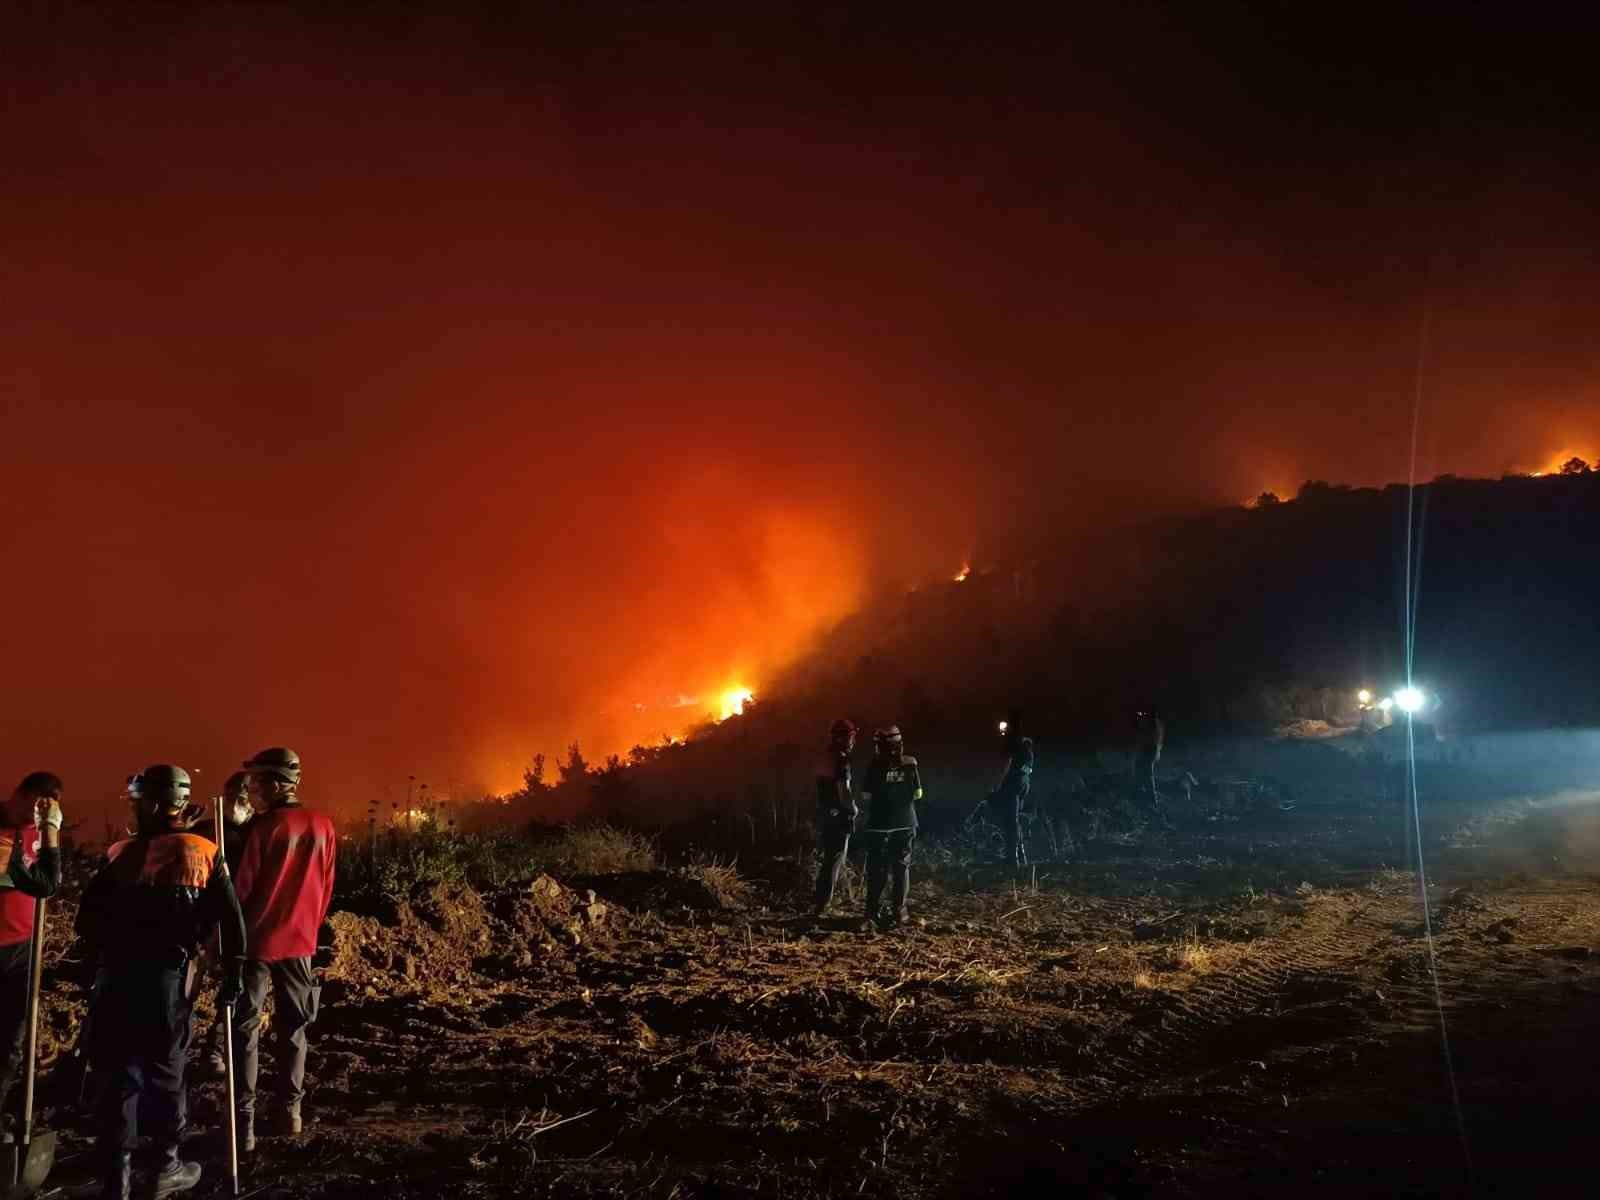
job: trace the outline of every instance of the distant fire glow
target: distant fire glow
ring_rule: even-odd
[[[747,704],[754,700],[754,692],[748,688],[736,686],[722,692],[720,699],[721,706],[720,719],[725,720],[733,716],[742,715]]]
[[[966,581],[971,576],[971,568],[970,564],[964,562],[958,572],[953,576],[953,580],[958,583]]]

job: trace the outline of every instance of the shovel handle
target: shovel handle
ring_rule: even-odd
[[[240,1182],[233,1027],[234,1005],[227,1005],[220,1010],[224,1026],[227,1130],[231,1195],[237,1198],[240,1194]],[[221,871],[226,875],[228,871],[224,850],[225,840],[223,798],[219,797],[215,805],[214,820],[215,838],[219,853]],[[218,934],[219,959],[225,971],[228,965],[222,955],[223,946],[220,928]]]
[[[35,1098],[35,1087],[38,1053],[38,1027],[47,900],[36,899],[30,954],[23,1113],[20,1134],[20,1145],[25,1148],[31,1140]]]

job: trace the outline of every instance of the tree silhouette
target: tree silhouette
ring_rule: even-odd
[[[1255,507],[1260,508],[1264,508],[1274,506],[1281,503],[1280,498],[1274,493],[1270,491],[1265,491],[1256,498]]]
[[[583,756],[578,741],[573,741],[568,748],[568,758],[558,765],[561,787],[582,782],[589,769],[589,765]]]
[[[1589,473],[1591,469],[1589,464],[1580,457],[1574,456],[1562,465],[1560,469],[1560,475],[1579,475]]]

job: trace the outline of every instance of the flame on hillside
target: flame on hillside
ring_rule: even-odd
[[[723,690],[720,697],[720,720],[726,720],[733,716],[742,715],[747,705],[755,699],[754,691],[738,684]]]

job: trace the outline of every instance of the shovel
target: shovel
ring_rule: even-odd
[[[229,1160],[230,1194],[234,1197],[240,1196],[240,1171],[236,1100],[236,1082],[234,1048],[234,1005],[223,1006],[220,1018],[224,1023],[227,1140]],[[224,829],[223,798],[218,796],[215,803],[214,830],[218,853],[218,866],[224,876],[228,875],[227,861],[223,852],[225,833]],[[226,966],[222,936],[219,928],[218,939],[219,960]]]
[[[35,907],[30,958],[26,1035],[24,1105],[18,1140],[13,1150],[11,1185],[4,1200],[18,1200],[36,1195],[42,1187],[54,1164],[56,1151],[56,1134],[52,1131],[33,1138],[34,1108],[38,1053],[38,1028],[46,904],[45,899],[38,899]]]

